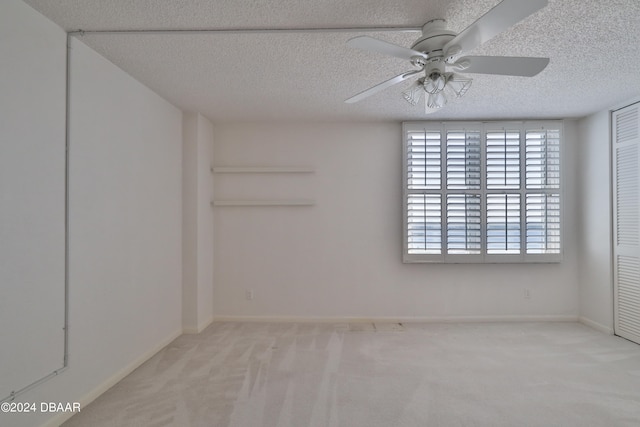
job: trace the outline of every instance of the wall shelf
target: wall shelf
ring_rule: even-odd
[[[213,166],[211,170],[213,174],[226,173],[228,174],[233,173],[305,173],[313,173],[314,169],[310,167],[304,166],[229,166]]]
[[[314,206],[316,201],[308,199],[293,199],[291,200],[215,200],[211,202],[211,206],[222,207],[229,207],[233,206],[240,207],[275,206]]]

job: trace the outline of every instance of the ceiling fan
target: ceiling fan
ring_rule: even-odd
[[[523,57],[476,56],[460,56],[465,52],[474,49],[547,5],[549,0],[504,0],[458,34],[446,29],[444,19],[435,19],[428,22],[422,27],[422,36],[409,48],[400,46],[367,36],[361,36],[350,39],[347,43],[348,46],[397,57],[407,60],[417,69],[405,72],[355,95],[344,102],[355,103],[376,93],[415,76],[420,76],[409,89],[403,92],[403,98],[414,106],[425,96],[425,113],[434,112],[446,105],[448,99],[462,97],[471,85],[472,79],[456,72],[533,77],[542,71],[549,63],[549,58]]]

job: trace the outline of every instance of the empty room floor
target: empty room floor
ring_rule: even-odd
[[[345,427],[462,426],[640,426],[640,346],[621,338],[604,334],[578,323],[536,323],[416,323],[402,324],[342,323],[214,323],[200,334],[181,336],[67,422],[63,426],[300,427],[338,426]]]

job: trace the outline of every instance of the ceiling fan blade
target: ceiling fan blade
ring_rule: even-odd
[[[466,52],[471,50],[480,45],[544,7],[548,5],[548,0],[504,0],[461,32],[453,39],[446,44],[444,48],[445,52],[449,51],[454,45],[460,48],[456,51]]]
[[[347,41],[348,46],[361,49],[393,56],[403,59],[410,60],[415,56],[419,56],[426,59],[428,55],[408,48],[403,47],[377,39],[367,36],[358,36]]]
[[[469,56],[462,58],[457,62],[468,61],[468,67],[462,70],[463,73],[496,74],[500,75],[521,76],[531,77],[536,75],[546,68],[549,62],[549,58],[525,57],[510,57],[488,56]]]
[[[355,103],[376,93],[401,82],[423,71],[421,70],[414,70],[412,71],[406,72],[381,83],[366,90],[357,94],[343,102],[347,103]]]

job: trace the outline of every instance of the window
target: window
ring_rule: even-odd
[[[561,165],[560,150],[562,134],[562,121],[545,122],[446,123],[424,122],[407,122],[403,124],[404,262],[560,262],[562,257],[561,234]]]

